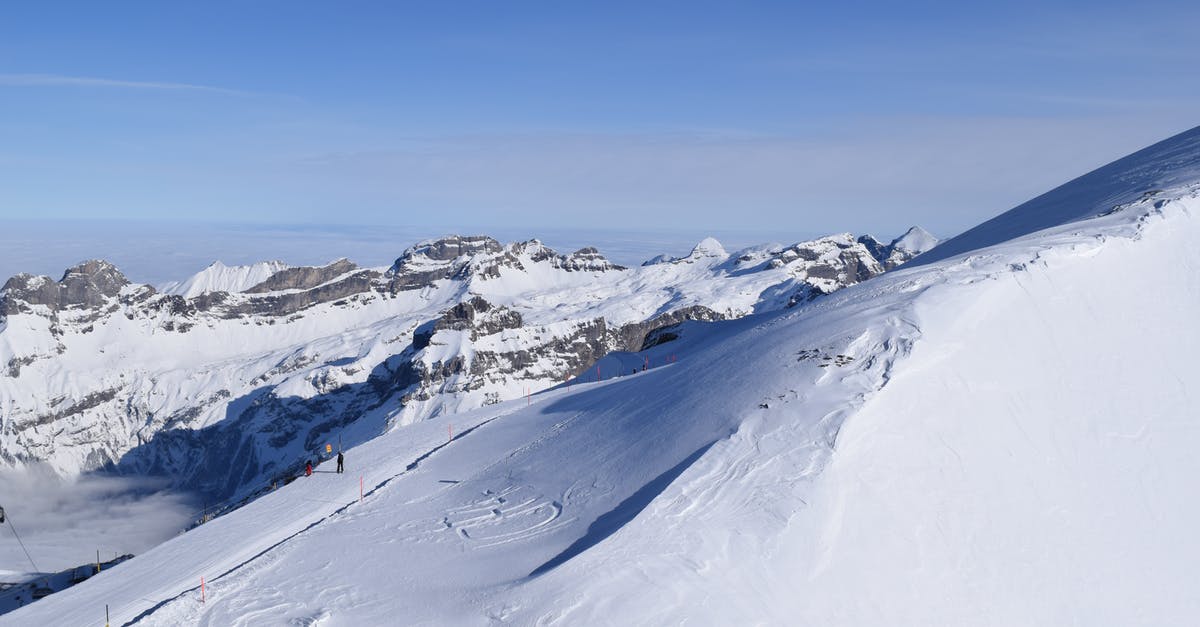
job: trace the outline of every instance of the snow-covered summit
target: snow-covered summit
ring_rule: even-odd
[[[893,250],[903,251],[911,256],[926,252],[936,246],[939,242],[938,238],[934,236],[920,226],[913,226],[904,234],[892,241],[889,245]]]
[[[222,292],[235,293],[244,291],[265,281],[273,275],[290,267],[282,261],[266,261],[248,265],[228,266],[218,260],[199,272],[185,280],[163,284],[159,290],[164,293],[181,296],[185,298],[193,298],[202,294],[214,292]]]
[[[718,240],[712,237],[706,237],[695,246],[689,255],[690,258],[714,257],[725,257],[729,255]]]

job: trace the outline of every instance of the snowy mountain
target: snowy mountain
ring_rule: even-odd
[[[194,298],[206,293],[217,292],[235,293],[245,291],[265,281],[272,276],[287,268],[287,265],[279,261],[269,261],[243,266],[227,266],[218,261],[216,261],[202,271],[183,281],[168,283],[160,287],[159,291],[165,294],[176,295],[186,298]]]
[[[496,403],[597,374],[589,369],[609,353],[634,353],[671,335],[663,330],[689,320],[713,321],[786,307],[878,275],[893,258],[879,259],[847,234],[775,249],[755,249],[731,256],[713,239],[703,240],[688,257],[630,270],[613,264],[593,247],[562,255],[534,240],[504,245],[488,237],[449,237],[413,245],[388,268],[361,268],[344,258],[321,267],[288,267],[276,261],[234,268],[215,263],[188,280],[162,288],[132,284],[111,263],[90,261],[68,270],[61,280],[18,274],[0,292],[0,463],[12,466],[44,461],[66,476],[100,469],[138,475],[160,475],[228,506],[290,474],[324,442],[335,437],[348,446],[364,442],[395,426]],[[615,359],[601,378],[632,372],[642,358]]]
[[[79,585],[0,618],[4,624],[85,624],[107,603],[117,624],[561,624],[1114,625],[1189,625],[1200,617],[1191,575],[1200,553],[1194,530],[1200,511],[1193,498],[1200,469],[1199,335],[1192,319],[1200,307],[1200,128],[1098,170],[928,252],[920,261],[815,299],[713,322],[688,321],[664,331],[676,337],[641,351],[652,367],[631,376],[573,384],[388,431],[347,451],[348,472],[301,478]],[[856,241],[834,237],[816,251],[765,250],[703,262],[702,255],[644,267],[653,275],[614,270],[613,295],[638,284],[644,303],[664,303],[653,286],[715,290],[705,277],[747,281],[766,272],[822,276],[791,265]],[[493,292],[427,331],[430,346],[449,351],[472,336],[510,338],[517,311],[524,325],[554,323],[527,310],[545,291],[503,301]],[[567,275],[543,270],[575,298],[553,298],[566,311],[602,312]],[[724,284],[725,310],[762,304],[761,291],[745,294]],[[527,276],[497,262],[495,274],[514,295]],[[412,269],[433,272],[440,253],[417,252]],[[537,253],[505,247],[530,274]],[[8,327],[30,325],[28,314],[9,315]],[[773,291],[770,304],[791,300],[790,289]],[[619,306],[650,311],[638,298]]]

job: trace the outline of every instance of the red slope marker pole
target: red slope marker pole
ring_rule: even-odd
[[[202,604],[203,603],[205,603],[205,581],[203,576],[202,575],[201,580]]]

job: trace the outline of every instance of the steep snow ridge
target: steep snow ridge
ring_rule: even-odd
[[[648,510],[604,544],[538,581],[496,596],[495,605],[516,608],[507,618],[513,623],[588,624],[635,616],[649,624],[700,616],[702,623],[841,624],[1187,624],[1200,613],[1188,589],[1191,566],[1200,555],[1190,526],[1200,514],[1189,496],[1200,464],[1191,453],[1200,443],[1200,400],[1186,392],[1200,383],[1194,356],[1200,344],[1188,318],[1200,305],[1200,262],[1194,244],[1200,236],[1200,200],[1187,190],[1174,190],[1175,201],[1131,207],[1131,215],[1066,225],[999,246],[984,254],[901,271],[837,294],[793,315],[825,333],[841,334],[829,316],[847,316],[869,329],[847,352],[860,358],[892,360],[897,341],[912,347],[880,377],[888,385],[843,408],[844,424],[824,413],[821,388],[796,390],[804,405],[765,408],[670,486]],[[1115,277],[1146,277],[1145,298],[1112,299],[1110,287]],[[837,436],[833,452],[805,449],[813,419]],[[826,384],[861,385],[856,374]],[[777,342],[796,337],[780,327]]]
[[[1195,128],[1167,139],[1077,178],[940,244],[933,250],[917,258],[914,263],[931,263],[970,251],[977,250],[1041,230],[1121,210],[1140,200],[1158,199],[1164,202],[1171,197],[1163,191],[1193,184],[1200,178],[1200,128]]]
[[[214,292],[225,292],[234,293],[241,292],[263,282],[272,275],[290,266],[280,261],[268,261],[242,266],[227,266],[219,261],[216,261],[202,271],[183,281],[168,283],[160,287],[159,291],[166,294],[178,295],[187,298],[193,298],[202,294]]]

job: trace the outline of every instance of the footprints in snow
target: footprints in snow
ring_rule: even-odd
[[[840,353],[833,353],[827,350],[819,349],[804,349],[797,352],[797,362],[814,361],[819,368],[840,367],[845,367],[855,362],[855,357]],[[771,405],[771,399],[767,398],[758,404],[759,409],[769,409]],[[779,395],[777,400],[787,403],[785,395]],[[795,390],[788,390],[795,396]]]
[[[834,355],[819,349],[807,349],[797,352],[798,357],[797,361],[819,360],[821,363],[816,364],[822,368],[826,368],[832,365],[834,366],[843,367],[848,365],[854,361],[854,357],[843,354],[838,354]]]

